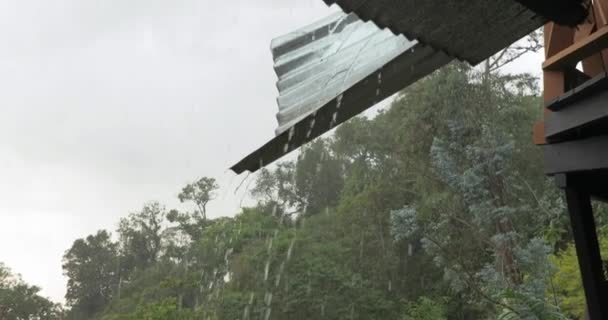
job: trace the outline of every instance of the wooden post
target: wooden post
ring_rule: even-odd
[[[587,141],[578,136],[577,140],[562,142],[557,145],[545,145],[545,161],[547,173],[555,175],[559,187],[565,192],[587,305],[588,318],[594,320],[608,320],[608,284],[605,278],[591,202],[591,195],[606,192],[601,188],[591,191],[590,186],[606,179],[583,162],[584,156],[595,161],[599,152],[604,150],[605,144],[601,144],[586,151],[579,150]],[[570,91],[593,77],[601,78],[608,70],[608,0],[589,0],[590,10],[587,20],[576,28],[564,27],[549,22],[545,27],[545,62],[543,66],[544,105],[580,91]],[[606,90],[587,94],[584,101],[566,107],[571,109],[554,109],[555,113],[545,107],[544,116],[548,125],[543,121],[537,122],[534,127],[534,143],[541,145],[556,142],[552,137],[548,143],[546,138],[548,132],[550,136],[557,119],[571,121],[581,112],[586,111],[585,104],[599,99],[602,106]],[[552,165],[570,156],[575,158],[567,165],[576,164],[580,167],[571,167],[551,173]],[[589,138],[588,141],[602,140],[606,135]],[[579,62],[582,66],[582,70],[576,70]],[[558,149],[564,151],[558,154],[553,151]],[[597,168],[607,168],[603,164]]]

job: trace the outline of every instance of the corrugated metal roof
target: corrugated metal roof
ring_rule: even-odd
[[[366,21],[373,20],[380,28],[388,28],[397,34],[402,34],[409,38],[414,39],[443,51],[450,55],[473,64],[477,64],[545,24],[546,20],[515,0],[356,0],[323,0],[328,4],[337,4],[346,12],[354,12],[362,19]]]
[[[277,116],[279,126],[276,130],[277,135],[287,130],[300,120],[335,98],[347,88],[362,80],[367,76],[407,50],[413,48],[417,42],[409,40],[402,36],[395,36],[390,30],[380,29],[372,23],[365,23],[353,14],[338,13],[323,20],[290,34],[273,40],[271,47],[275,63],[274,68],[278,78],[277,86],[280,95],[277,100],[279,108]]]
[[[271,48],[275,62],[274,67],[279,79],[277,85],[279,92],[277,117],[279,124],[276,137],[231,168],[234,172],[254,171],[274,161],[333,128],[442,66],[453,59],[449,56],[428,46],[407,39],[402,35],[397,36],[388,30],[379,28],[371,22],[365,23],[353,14],[346,15],[339,13],[272,41]]]

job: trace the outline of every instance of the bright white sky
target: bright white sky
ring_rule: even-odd
[[[0,259],[30,283],[43,287],[43,294],[58,302],[63,301],[66,280],[62,275],[61,258],[74,240],[104,228],[114,232],[119,218],[141,207],[146,201],[157,200],[171,207],[179,207],[176,196],[182,186],[201,176],[215,176],[222,186],[218,200],[211,204],[211,217],[236,213],[249,181],[235,195],[235,189],[244,178],[227,171],[231,165],[272,137],[276,125],[275,80],[269,48],[271,39],[326,16],[331,10],[320,0],[238,0],[229,1],[187,0],[9,0],[0,2],[0,153]],[[538,72],[541,58],[531,55],[511,68],[516,71]]]

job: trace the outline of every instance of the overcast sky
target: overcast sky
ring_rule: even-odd
[[[235,189],[243,179],[227,171],[231,165],[272,137],[276,125],[275,80],[269,48],[271,39],[314,21],[337,9],[328,9],[321,0],[236,0],[230,1],[184,0],[0,0],[0,259],[30,283],[43,287],[43,293],[56,301],[63,301],[66,279],[62,276],[61,257],[74,240],[104,228],[114,231],[119,218],[139,208],[147,201],[158,200],[170,207],[178,207],[176,196],[182,186],[201,176],[216,177],[222,186],[219,199],[210,205],[211,217],[235,214],[246,191],[244,187],[235,195]],[[537,56],[515,67],[520,70],[540,70]]]
[[[218,200],[210,206],[211,216],[236,214],[243,191],[234,196],[234,191],[243,178],[234,176],[226,169],[271,137],[276,126],[275,80],[269,48],[271,39],[323,17],[331,11],[319,0],[244,0],[222,1],[194,0],[9,0],[0,2],[0,259],[29,282],[42,287],[44,294],[57,301],[63,301],[66,279],[62,276],[61,257],[74,240],[103,228],[114,230],[119,218],[150,200],[158,200],[172,207],[177,206],[176,196],[182,186],[200,176],[215,176],[223,186]]]

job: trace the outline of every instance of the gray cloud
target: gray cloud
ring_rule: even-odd
[[[0,141],[0,258],[31,282],[44,288],[44,293],[59,301],[64,293],[65,280],[61,275],[61,256],[74,239],[103,228],[113,230],[119,217],[139,208],[146,200],[159,200],[169,206],[178,206],[175,196],[183,184],[202,175],[218,177],[224,188],[210,210],[216,215],[235,214],[245,191],[234,194],[234,190],[243,178],[232,176],[226,168],[273,136],[276,91],[269,46],[271,39],[324,16],[330,11],[320,0],[197,1],[121,0],[96,1],[68,0],[59,1],[26,0],[0,2]]]

